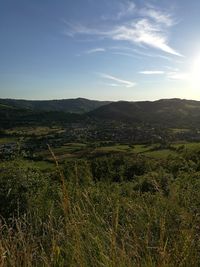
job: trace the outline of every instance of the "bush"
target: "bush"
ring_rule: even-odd
[[[15,161],[6,164],[1,168],[0,175],[0,215],[5,218],[18,217],[28,212],[36,210],[34,209],[36,208],[41,210],[49,205],[46,203],[52,201],[52,195],[49,193],[51,189],[50,186],[50,181],[48,181],[46,175],[38,170],[29,168],[23,167],[20,161]]]

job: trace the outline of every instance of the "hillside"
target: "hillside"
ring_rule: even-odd
[[[0,103],[0,129],[7,128],[11,128],[16,126],[43,125],[51,125],[59,123],[60,124],[74,122],[78,122],[83,120],[85,116],[83,114],[71,113],[66,113],[62,111],[38,111],[29,109],[19,108],[11,106],[1,105]]]
[[[107,104],[107,102],[92,101],[84,99],[70,99],[68,100],[42,101],[10,100],[0,100],[0,127],[6,127],[18,125],[50,124],[55,123],[81,122],[99,122],[102,126],[104,121],[114,121],[117,123],[122,123],[154,125],[170,127],[191,128],[200,128],[200,101],[173,99],[166,99],[155,101],[128,102],[124,101],[114,102]],[[94,110],[96,105],[102,105]],[[93,110],[88,112],[88,108]],[[85,108],[86,112],[82,112]]]
[[[17,108],[22,109],[27,109],[35,111],[57,111],[61,112],[78,113],[85,113],[110,103],[109,101],[102,101],[90,100],[82,98],[76,98],[78,99],[73,99],[51,100],[27,100],[5,99],[0,99],[0,107],[3,106],[8,106]]]
[[[109,120],[125,122],[138,123],[146,123],[163,125],[171,127],[183,127],[200,126],[200,101],[187,100],[177,99],[165,99],[161,100],[155,101],[128,102],[124,101],[114,102],[96,109],[96,110],[89,112],[89,116],[96,119],[103,120]]]

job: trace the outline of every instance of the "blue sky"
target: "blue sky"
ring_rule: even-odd
[[[200,100],[200,1],[196,0],[153,0],[149,1],[139,0],[43,0],[0,0],[0,98],[48,99],[54,99],[84,97],[92,99],[109,100],[151,100],[176,97]]]

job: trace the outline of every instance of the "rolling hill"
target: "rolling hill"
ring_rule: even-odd
[[[108,101],[102,101],[90,100],[82,98],[76,98],[78,99],[73,99],[51,100],[27,100],[5,99],[0,99],[0,105],[12,107],[22,109],[28,109],[34,111],[55,111],[59,112],[76,113],[83,113],[88,112],[102,106],[111,103]]]
[[[5,105],[0,104],[0,129],[8,128],[12,128],[18,126],[25,126],[46,125],[61,124],[66,123],[79,122],[84,120],[86,116],[83,114],[72,113],[68,113],[61,111],[39,111],[28,109],[21,108]]]
[[[128,102],[124,101],[114,102],[105,102],[93,101],[81,98],[77,99],[44,101],[8,100],[9,99],[0,100],[0,128],[7,126],[8,127],[18,125],[26,125],[59,123],[78,122],[92,123],[99,122],[103,125],[103,121],[114,121],[117,123],[144,124],[155,125],[164,127],[195,128],[200,128],[200,101],[176,99],[166,99],[155,101]]]
[[[89,116],[95,119],[104,120],[108,120],[125,122],[136,123],[142,123],[157,124],[172,127],[189,127],[196,126],[200,127],[200,101],[187,100],[177,99],[164,99],[162,100],[154,101],[128,102],[124,101],[114,102],[96,109],[90,112],[89,111]]]

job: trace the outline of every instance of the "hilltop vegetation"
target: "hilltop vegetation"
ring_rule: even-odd
[[[160,160],[150,159],[144,156],[123,156],[113,155],[94,158],[90,160],[74,160],[67,161],[62,166],[43,172],[35,167],[25,166],[19,158],[11,162],[6,162],[1,166],[0,179],[0,212],[2,217],[0,232],[0,262],[2,266],[80,266],[85,267],[92,266],[146,266],[200,266],[199,252],[200,244],[199,222],[200,158],[200,150],[190,153],[184,153],[178,156]]]

